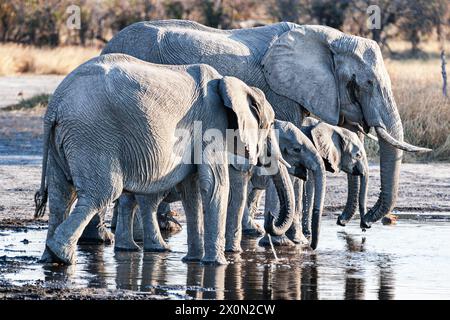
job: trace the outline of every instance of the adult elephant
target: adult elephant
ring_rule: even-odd
[[[118,198],[123,193],[137,194],[143,217],[155,217],[156,212],[154,204],[164,199],[164,193],[176,186],[184,189],[181,196],[186,213],[188,233],[188,251],[186,259],[222,264],[226,262],[224,254],[226,213],[229,187],[228,170],[228,153],[238,155],[251,164],[269,164],[277,169],[277,189],[283,196],[283,213],[272,227],[273,234],[278,235],[285,232],[292,222],[294,211],[294,194],[289,175],[285,166],[273,131],[274,113],[261,90],[250,87],[235,77],[223,77],[208,65],[163,66],[148,63],[124,54],[112,54],[93,58],[70,73],[57,88],[49,104],[44,119],[44,145],[41,187],[36,196],[36,217],[42,216],[48,196],[50,214],[44,259],[71,264],[76,261],[76,244],[84,229],[93,216]],[[229,144],[226,135],[227,129],[233,129],[238,146]],[[77,202],[71,214],[65,219],[76,196]],[[270,141],[271,158],[266,152]],[[149,238],[144,228],[144,241]]]
[[[233,30],[216,30],[191,21],[175,20],[165,20],[150,22],[140,22],[129,26],[114,36],[103,50],[102,54],[116,52],[126,53],[146,61],[164,64],[206,63],[214,67],[222,74],[236,77],[248,84],[262,89],[274,109],[277,119],[293,122],[299,128],[305,114],[311,113],[329,124],[345,126],[353,130],[368,132],[371,127],[375,128],[379,139],[381,191],[378,200],[365,217],[363,225],[367,227],[391,211],[395,205],[398,191],[400,166],[402,158],[402,150],[413,152],[425,152],[430,150],[410,145],[403,141],[403,127],[392,91],[389,75],[385,67],[379,45],[371,40],[343,33],[330,27],[294,24],[285,22],[262,27]],[[357,179],[349,179],[351,184],[359,183]],[[349,193],[358,189],[350,185]],[[357,196],[349,194],[349,200]]]

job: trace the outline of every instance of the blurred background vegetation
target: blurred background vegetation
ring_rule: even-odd
[[[327,25],[351,33],[371,38],[390,49],[390,39],[400,38],[410,42],[413,53],[417,53],[421,42],[435,33],[438,37],[442,37],[443,29],[450,24],[449,0],[266,0],[162,0],[81,0],[77,1],[67,0],[0,0],[0,41],[42,46],[75,45],[90,45],[106,41],[113,35],[125,27],[137,21],[160,19],[185,19],[194,20],[212,27],[224,29],[247,27],[280,21],[289,21],[302,24],[318,24]],[[81,28],[77,30],[69,30],[65,25],[68,17],[67,8],[74,4],[81,7]],[[366,9],[371,5],[378,5],[381,10],[381,28],[370,30],[366,26],[367,16]]]
[[[163,19],[190,19],[212,27],[224,29],[260,26],[280,21],[289,21],[301,24],[319,24],[331,26],[345,32],[370,38],[378,42],[384,54],[386,66],[391,77],[394,92],[405,129],[405,140],[414,144],[434,148],[433,153],[419,156],[406,155],[406,161],[427,160],[450,160],[450,100],[443,95],[442,61],[440,57],[450,36],[450,1],[446,0],[234,0],[80,0],[0,0],[0,75],[35,74],[67,74],[81,63],[98,54],[104,44],[116,33],[125,27],[137,21]],[[381,16],[381,25],[379,29],[369,29],[367,25],[368,14],[366,9],[371,5],[379,5]],[[66,22],[70,15],[66,9],[73,4],[80,6],[81,28],[73,30],[67,27]],[[369,155],[376,155],[377,144],[367,143]],[[28,107],[36,103],[25,103]]]

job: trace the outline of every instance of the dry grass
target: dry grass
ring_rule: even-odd
[[[404,128],[405,136],[405,140],[410,143],[421,146],[428,147],[433,149],[432,153],[413,157],[411,154],[405,154],[405,161],[418,160],[450,160],[450,99],[443,96],[442,90],[441,64],[439,59],[431,59],[429,60],[387,60],[386,65],[391,78],[394,93]]]
[[[100,49],[87,47],[70,46],[54,48],[39,48],[15,44],[4,44],[0,46],[0,75],[14,75],[27,73],[38,74],[56,74],[65,75],[74,69],[79,65],[100,53]]]

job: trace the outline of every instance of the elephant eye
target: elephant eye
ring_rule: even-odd
[[[373,81],[372,80],[368,80],[367,83],[370,87],[371,86],[373,85]]]
[[[293,147],[293,151],[296,153],[300,153],[301,152],[301,148],[295,147],[294,149]]]
[[[356,159],[360,160],[362,157],[362,152],[360,151],[358,151],[355,156]]]

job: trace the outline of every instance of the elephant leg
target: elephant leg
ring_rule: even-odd
[[[358,200],[360,185],[359,181],[361,177],[348,174],[347,173],[348,189],[347,200],[346,205],[343,211],[337,219],[337,224],[341,226],[345,226],[352,218],[355,214],[357,210],[358,206]]]
[[[110,227],[113,232],[115,231],[117,223],[117,218],[119,207],[119,202],[118,200],[114,202],[113,213],[111,221],[111,225]]]
[[[274,184],[272,180],[269,180],[268,185],[266,190],[265,207],[265,219],[267,219],[268,213],[272,214],[279,213],[280,209],[279,201],[276,189]],[[276,246],[296,246],[285,234],[281,236],[271,236],[272,243]],[[270,242],[267,234],[262,238],[261,238],[258,244],[261,246],[270,246]]]
[[[192,174],[176,187],[180,195],[185,213],[187,228],[187,240],[188,250],[187,254],[183,259],[184,262],[191,261],[200,261],[204,254],[204,239],[203,218],[202,211],[203,211],[198,180],[198,174]]]
[[[229,168],[230,188],[226,221],[226,243],[225,250],[228,252],[242,252],[241,244],[242,234],[242,219],[247,200],[247,189],[249,178],[249,173],[237,170],[230,166]]]
[[[248,195],[247,206],[245,206],[242,224],[243,226],[243,234],[250,236],[258,237],[264,234],[264,230],[260,225],[255,222],[254,218],[258,210],[263,192],[263,190],[255,188],[252,188]]]
[[[227,206],[229,189],[228,168],[226,156],[224,154],[223,159],[206,159],[209,163],[202,164],[198,166],[200,188],[202,197],[202,201],[204,212],[204,246],[205,254],[201,262],[208,264],[228,264],[224,255],[225,249],[225,235]]]
[[[306,238],[303,233],[301,219],[302,221],[302,209],[303,187],[303,180],[290,176],[293,182],[295,195],[295,199],[296,203],[295,208],[296,210],[292,225],[286,233],[287,237],[295,243],[303,245],[309,245],[309,241]]]
[[[312,179],[312,175],[308,170],[308,177],[305,184],[303,201],[302,202],[302,213],[303,211],[302,220],[302,225],[303,233],[307,239],[311,239],[311,221],[313,205],[314,193],[314,180]]]
[[[56,162],[52,156],[49,156],[49,162],[50,172],[48,184],[49,204],[49,215],[47,236],[46,241],[52,238],[56,229],[68,216],[71,208],[76,199],[76,195],[74,187],[68,182],[64,173],[57,165]],[[46,247],[40,261],[43,262],[51,262],[54,260],[49,249]]]
[[[115,250],[124,251],[135,251],[141,249],[134,240],[133,234],[134,224],[134,217],[136,214],[136,207],[137,203],[134,194],[124,194],[119,197],[118,202],[119,202],[118,206],[117,223],[115,233]]]
[[[99,244],[103,243],[110,244],[114,241],[114,236],[106,227],[104,220],[106,214],[107,208],[103,208],[102,211],[95,215],[88,224],[78,242],[80,244],[98,243]]]
[[[169,251],[170,247],[167,244],[162,237],[158,223],[157,216],[158,204],[159,206],[165,194],[154,194],[152,195],[140,196],[136,196],[142,218],[142,222],[144,231],[144,251],[158,252]]]
[[[67,264],[72,264],[76,263],[76,244],[84,229],[95,214],[102,208],[101,201],[97,202],[85,197],[79,197],[76,205],[73,211],[66,220],[59,225],[56,229],[53,236],[49,239],[48,239],[46,244],[51,253],[54,260],[52,261],[61,262]]]

